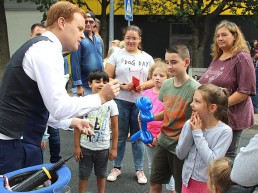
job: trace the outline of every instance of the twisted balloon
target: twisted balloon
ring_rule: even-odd
[[[144,143],[147,144],[151,144],[153,141],[153,137],[150,131],[147,130],[147,123],[154,120],[154,116],[150,110],[154,107],[153,106],[152,101],[147,97],[141,97],[136,100],[136,105],[137,107],[140,111],[140,117],[139,115],[141,122],[141,130],[138,131],[138,132],[131,136],[130,140],[134,142],[135,141],[139,139]]]

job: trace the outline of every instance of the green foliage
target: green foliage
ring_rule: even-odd
[[[37,6],[37,10],[38,10],[43,13],[43,17],[41,21],[43,24],[47,17],[47,12],[51,5],[58,1],[59,0],[15,0],[19,3],[24,2],[34,2]]]
[[[182,22],[187,22],[191,16],[205,16],[209,15],[216,16],[221,14],[226,11],[230,14],[243,15],[257,15],[258,9],[258,0],[231,0],[233,1],[225,0],[209,0],[211,1],[203,0],[141,0],[136,2],[138,3],[134,5],[134,14],[161,15],[174,15]],[[121,0],[119,3],[122,4]]]

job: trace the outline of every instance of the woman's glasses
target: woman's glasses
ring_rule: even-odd
[[[136,37],[132,37],[126,36],[124,39],[128,41],[136,41],[140,38]]]

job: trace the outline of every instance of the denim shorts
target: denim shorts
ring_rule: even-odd
[[[94,171],[96,176],[100,178],[106,178],[107,176],[107,167],[108,161],[109,149],[93,151],[94,150],[90,150],[83,147],[81,147],[82,152],[83,156],[79,162],[79,175],[80,179],[88,180],[90,176],[94,165]]]

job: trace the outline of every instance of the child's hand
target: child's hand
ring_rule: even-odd
[[[120,87],[121,89],[130,91],[133,90],[134,86],[133,83],[127,82],[129,83],[124,84],[120,84],[121,86]]]
[[[82,152],[80,147],[75,147],[74,157],[77,162],[81,161],[80,160],[83,156]]]
[[[158,141],[158,137],[155,137],[153,140],[152,146],[155,147],[157,145]]]
[[[84,96],[84,90],[82,86],[80,85],[79,84],[76,88],[76,94],[79,96]]]
[[[201,129],[202,129],[202,121],[198,113],[193,112],[190,120],[190,125],[192,130]]]
[[[158,142],[158,138],[156,136],[153,140],[152,144],[147,144],[148,147],[155,147],[156,146]]]
[[[137,119],[138,117],[138,123],[141,130],[141,124],[140,113],[139,111],[138,115]]]
[[[145,88],[143,83],[141,84],[135,88],[136,92],[139,93],[145,89],[143,88]]]
[[[112,148],[109,153],[109,160],[111,160],[111,161],[115,159],[117,156],[117,149],[114,149]]]

